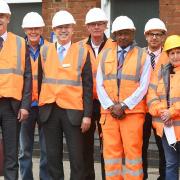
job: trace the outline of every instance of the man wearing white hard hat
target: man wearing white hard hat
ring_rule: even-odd
[[[145,37],[147,42],[147,47],[145,48],[147,53],[147,58],[150,60],[151,64],[151,76],[152,76],[154,71],[155,76],[159,76],[155,73],[155,69],[159,68],[163,62],[164,61],[168,59],[166,52],[162,52],[163,46],[166,36],[167,29],[163,21],[158,18],[151,18],[153,19],[149,19],[145,25],[144,32]],[[147,112],[146,117],[146,118],[143,129],[143,146],[142,153],[143,163],[144,179],[147,179],[148,177],[147,169],[148,167],[147,153],[148,149],[149,141],[151,134],[152,120],[152,116],[148,113]],[[164,152],[161,139],[156,133],[156,131],[154,127],[153,130],[156,142],[159,152],[159,171],[160,177],[159,175],[158,180],[164,180],[165,178],[165,170],[166,164],[165,159]],[[150,105],[150,103],[147,104]]]
[[[0,122],[2,130],[3,145],[4,157],[4,169],[3,173],[4,175],[4,179],[13,180],[18,180],[18,154],[19,136],[20,124],[28,118],[29,110],[30,110],[32,82],[31,66],[30,61],[29,54],[27,51],[25,41],[24,39],[12,33],[7,31],[7,27],[10,20],[11,12],[8,5],[4,0],[0,0],[0,74],[1,78],[0,83]]]
[[[66,11],[59,11],[54,16],[52,22],[52,26],[57,38],[57,42],[43,47],[42,50],[43,74],[44,73],[39,101],[40,109],[40,119],[45,136],[48,164],[48,170],[50,175],[50,179],[64,179],[63,164],[63,132],[65,136],[69,153],[70,164],[71,170],[70,175],[70,179],[75,180],[84,180],[85,176],[83,153],[83,133],[89,129],[91,124],[92,104],[92,92],[93,84],[90,58],[86,60],[87,54],[87,50],[82,45],[82,43],[73,43],[71,42],[75,21],[72,15]]]
[[[98,64],[98,56],[104,48],[106,48],[111,45],[112,39],[107,39],[107,38],[104,32],[107,28],[108,19],[107,18],[104,11],[102,9],[98,8],[93,8],[88,11],[86,15],[85,22],[89,35],[89,37],[83,40],[84,45],[89,49],[89,55],[86,57],[89,58],[90,56],[92,66],[93,76],[93,110],[92,121],[90,129],[85,133],[84,134],[83,138],[84,148],[84,155],[86,176],[86,180],[95,180],[94,161],[94,133],[96,129],[96,124],[97,126],[99,135],[101,152],[101,161],[102,179],[104,180],[105,178],[104,161],[102,151],[102,132],[101,127],[99,123],[100,117],[100,103],[97,96],[96,87],[96,75]]]
[[[38,123],[38,127],[40,147],[40,163],[39,178],[43,180],[47,180],[49,179],[48,175],[47,168],[46,149],[45,144],[44,134],[40,125],[38,122],[38,112],[39,114],[38,101],[39,91],[41,83],[42,75],[42,71],[40,71],[42,68],[40,56],[40,49],[44,43],[47,44],[49,43],[42,37],[43,32],[43,28],[45,25],[42,17],[36,12],[28,12],[24,17],[22,23],[22,27],[26,35],[25,38],[27,46],[29,49],[32,71],[33,78],[32,97],[32,102],[29,117],[26,121],[21,124],[20,137],[20,152],[19,157],[20,169],[21,179],[24,180],[33,180],[32,163],[32,158],[34,139],[34,135],[36,124],[37,123]]]
[[[103,135],[103,152],[105,164],[106,178],[108,180],[114,179],[125,180],[134,179],[139,180],[143,180],[142,155],[142,144],[143,124],[145,119],[146,107],[144,97],[147,91],[148,85],[150,62],[146,60],[146,53],[134,43],[135,33],[136,29],[132,20],[126,16],[119,16],[113,21],[112,28],[112,32],[116,40],[113,46],[104,50],[101,56],[96,78],[97,82],[97,93],[102,106],[100,123],[101,123]],[[125,172],[122,171],[122,158],[125,158]]]

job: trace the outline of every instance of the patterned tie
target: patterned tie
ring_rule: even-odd
[[[150,55],[151,65],[154,71],[155,65],[155,57],[156,57],[154,53],[151,52],[149,55]]]
[[[126,50],[122,49],[119,54],[118,63],[118,67],[117,68],[118,72],[117,76],[119,80],[121,77],[121,72],[124,61],[125,58],[124,55],[126,52]]]
[[[4,41],[2,37],[0,37],[0,52],[3,46],[3,41]]]
[[[126,52],[126,50],[122,49],[122,50],[118,52],[119,57],[118,60],[117,75],[117,80],[118,90],[120,86],[120,82],[121,76],[122,68],[124,61],[125,58],[124,55]]]
[[[62,46],[61,45],[58,49],[58,55],[60,62],[62,62],[64,58],[64,54],[65,48]]]

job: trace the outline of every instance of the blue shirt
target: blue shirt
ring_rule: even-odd
[[[38,58],[40,54],[40,49],[43,44],[44,44],[44,40],[42,36],[40,39],[39,44],[36,49],[36,50],[33,49],[31,45],[29,45],[29,44],[27,36],[25,38],[27,44],[29,48],[29,52],[31,57],[35,62],[37,58],[38,60]],[[33,101],[31,105],[31,107],[38,106],[38,102],[37,101]]]

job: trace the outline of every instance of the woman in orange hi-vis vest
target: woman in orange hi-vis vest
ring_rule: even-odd
[[[150,72],[150,61],[146,61],[146,54],[144,50],[133,43],[135,30],[135,26],[131,19],[126,16],[119,16],[114,20],[112,27],[112,31],[117,41],[109,48],[104,49],[100,57],[100,62],[98,67],[96,81],[97,79],[97,93],[102,106],[101,117],[100,121],[103,134],[103,152],[105,164],[106,180],[143,180],[142,155],[142,138],[144,119],[145,119],[146,107],[144,96],[146,93],[148,88]],[[122,159],[125,158],[125,169],[122,169]]]
[[[148,91],[147,100],[149,111],[153,117],[153,125],[156,130],[158,135],[162,137],[162,141],[165,154],[166,162],[166,174],[165,179],[167,180],[171,179],[172,180],[179,180],[179,173],[180,151],[180,83],[179,85],[180,79],[180,35],[172,35],[167,38],[164,45],[164,50],[167,54],[169,58],[169,63],[162,65],[158,73],[158,77],[151,78],[151,85]]]

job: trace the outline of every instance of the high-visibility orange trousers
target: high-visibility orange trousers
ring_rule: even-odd
[[[142,155],[142,151],[143,131],[143,126],[145,118],[145,114],[127,114],[125,118],[121,120],[114,119],[110,114],[101,114],[101,123],[103,135],[103,153],[105,162],[106,180],[143,180]],[[124,171],[122,171],[122,158],[125,158],[125,166]]]

